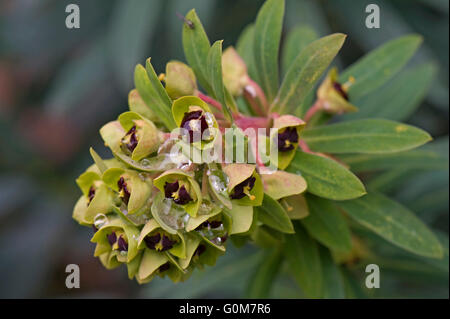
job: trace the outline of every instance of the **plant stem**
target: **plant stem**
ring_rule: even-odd
[[[316,100],[314,104],[310,107],[304,117],[304,119],[307,123],[315,114],[316,113],[322,109],[322,103],[320,99]]]

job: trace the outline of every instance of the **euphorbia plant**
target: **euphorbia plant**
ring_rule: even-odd
[[[287,47],[291,51],[284,55],[283,64],[287,67],[281,80],[278,59],[284,9],[284,0],[268,0],[261,9],[254,24],[245,30],[236,48],[230,47],[222,53],[222,40],[211,44],[194,9],[184,17],[183,42],[187,64],[177,61],[168,62],[165,72],[157,75],[149,59],[135,69],[135,88],[129,94],[129,110],[101,128],[100,133],[114,157],[103,161],[91,148],[94,163],[77,181],[83,194],[75,207],[73,217],[82,225],[92,226],[95,232],[92,241],[98,244],[95,254],[108,269],[127,264],[129,277],[143,284],[156,276],[168,276],[174,281],[183,281],[197,268],[214,264],[232,240],[237,245],[248,242],[275,250],[264,266],[274,275],[284,260],[307,297],[322,297],[327,284],[323,278],[334,274],[336,265],[348,265],[372,255],[358,229],[363,226],[395,245],[422,256],[442,259],[443,249],[433,233],[407,209],[383,195],[367,189],[341,154],[385,154],[413,149],[431,140],[430,134],[409,125],[380,119],[366,119],[329,124],[331,117],[358,110],[354,100],[378,88],[398,72],[411,57],[421,42],[420,37],[412,35],[393,40],[358,61],[340,74],[335,67],[325,73],[344,43],[346,35],[338,33],[314,40],[302,48],[296,48],[294,36]],[[225,150],[225,154],[206,161],[202,155],[217,149]],[[232,129],[235,139],[225,139],[227,129]],[[234,152],[231,158],[226,156],[228,148]]]

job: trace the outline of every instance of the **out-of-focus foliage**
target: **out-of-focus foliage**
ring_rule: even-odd
[[[186,282],[175,286],[168,280],[157,280],[143,288],[127,280],[123,270],[107,271],[92,257],[94,246],[86,246],[90,231],[77,226],[70,218],[72,205],[78,196],[74,180],[90,162],[88,146],[103,150],[97,128],[126,109],[126,93],[131,89],[134,65],[150,55],[158,73],[169,59],[183,60],[181,41],[181,22],[174,12],[184,13],[195,7],[211,39],[226,39],[225,47],[235,43],[241,30],[253,21],[263,1],[247,0],[167,0],[163,1],[79,0],[81,15],[81,29],[69,30],[65,27],[65,6],[73,1],[49,1],[5,0],[0,3],[0,270],[4,279],[0,286],[0,297],[122,296],[157,297],[217,297],[258,296],[259,287],[250,281],[261,263],[270,259],[270,254],[266,255],[250,246],[229,251],[216,266],[194,276]],[[369,243],[376,255],[370,257],[382,268],[382,284],[380,290],[363,289],[365,262],[342,267],[336,287],[343,289],[325,294],[329,296],[380,297],[448,297],[448,107],[448,58],[449,8],[447,0],[377,1],[381,9],[381,30],[364,28],[366,2],[347,0],[287,0],[283,36],[296,25],[308,25],[319,37],[336,31],[348,34],[348,41],[341,52],[339,65],[346,66],[368,51],[398,36],[413,33],[423,34],[424,43],[414,59],[382,89],[391,99],[380,102],[381,117],[408,122],[426,129],[436,140],[421,149],[403,154],[403,158],[380,161],[368,158],[351,159],[359,165],[374,165],[378,175],[364,174],[370,188],[387,194],[404,204],[439,234],[447,253],[443,261],[429,260],[406,253],[373,236]],[[270,294],[263,297],[296,298],[305,295],[290,278],[283,264],[273,283]],[[81,269],[81,289],[67,290],[64,284],[66,264],[77,263]],[[396,103],[396,90],[410,90],[411,100],[397,102],[410,106],[401,113],[391,113],[385,104]],[[372,98],[366,97],[360,101],[371,116],[379,114]],[[447,157],[447,163],[438,163],[428,156],[431,149]],[[324,267],[327,258],[318,247],[324,270],[328,272],[325,278],[337,278],[331,269]],[[428,91],[423,87],[436,71]],[[360,228],[361,236],[370,237],[366,230]],[[270,276],[272,269],[261,269]]]

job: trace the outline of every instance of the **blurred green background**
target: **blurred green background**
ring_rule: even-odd
[[[91,162],[88,150],[91,145],[103,156],[110,157],[98,134],[99,127],[127,109],[127,93],[133,86],[132,80],[134,66],[150,56],[157,71],[163,73],[165,63],[172,59],[184,60],[181,42],[181,22],[175,12],[185,13],[195,7],[211,40],[224,39],[224,47],[234,44],[243,28],[254,20],[263,0],[39,0],[0,0],[0,298],[25,297],[174,297],[245,297],[249,279],[264,257],[260,250],[250,245],[238,250],[230,245],[226,255],[219,259],[218,265],[196,274],[185,283],[175,285],[167,280],[157,280],[142,287],[127,279],[125,267],[107,272],[93,256],[94,245],[90,243],[91,229],[79,226],[71,217],[72,208],[80,193],[73,181]],[[424,44],[409,65],[434,62],[438,71],[427,95],[407,121],[430,132],[436,140],[430,147],[448,157],[448,136],[449,2],[445,0],[388,1],[316,0],[287,0],[284,34],[298,24],[311,25],[321,36],[334,32],[343,32],[350,35],[336,63],[342,69],[368,51],[397,36],[414,32],[424,35]],[[347,284],[357,297],[448,297],[448,207],[449,177],[448,170],[417,170],[384,172],[382,177],[388,180],[390,175],[403,175],[396,183],[386,183],[382,190],[402,202],[439,233],[447,248],[446,260],[439,262],[414,258],[387,245],[383,246],[384,255],[397,258],[381,270],[381,288],[374,291],[362,290],[364,268],[343,269]],[[277,276],[270,296],[280,298],[302,298],[302,292],[284,272]],[[377,3],[381,9],[381,29],[368,29],[364,27],[365,8],[368,3]],[[81,288],[69,290],[65,286],[65,266],[73,262],[81,267]],[[69,30],[65,26],[65,6],[70,3],[78,3],[81,13],[81,28]]]

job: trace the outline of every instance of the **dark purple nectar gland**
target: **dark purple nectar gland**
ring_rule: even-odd
[[[124,202],[127,206],[131,195],[130,192],[127,187],[127,184],[122,176],[120,178],[117,184],[119,189],[119,197],[121,197],[123,202]]]
[[[165,182],[164,189],[165,197],[173,199],[176,204],[180,205],[184,205],[188,203],[193,200],[192,197],[191,197],[183,184],[180,188],[178,180],[172,183]]]
[[[168,235],[157,233],[153,235],[147,235],[144,239],[146,246],[150,249],[159,251],[163,251],[170,250],[176,243],[177,245],[177,241],[170,239]]]
[[[158,269],[160,273],[161,273],[170,269],[170,262],[166,262],[165,264],[161,265]]]
[[[93,186],[91,186],[88,193],[88,201],[87,205],[89,206],[89,205],[93,199],[95,195],[96,191],[95,187]]]
[[[206,221],[201,224],[198,228],[209,228],[213,229],[221,227],[224,224],[220,221],[216,220],[217,221]]]
[[[181,123],[180,127],[184,129],[189,133],[190,143],[201,141],[204,131],[208,129],[209,127],[206,121],[205,116],[201,110],[197,110],[199,111],[186,112]]]
[[[206,250],[206,246],[201,244],[196,248],[196,249],[194,253],[194,256],[199,256],[203,254]]]
[[[298,130],[294,127],[287,127],[282,133],[278,133],[278,150],[281,152],[285,152],[293,150],[296,144],[297,146],[299,139],[297,131]]]
[[[119,250],[120,252],[124,251],[128,251],[128,244],[124,237],[123,238],[123,234],[120,234],[118,238],[116,232],[111,232],[113,233],[109,234],[106,235],[108,242],[111,246],[113,250]]]
[[[336,91],[347,101],[349,100],[349,97],[347,93],[344,89],[342,85],[338,82],[333,82],[333,86]]]
[[[233,199],[241,199],[248,195],[251,200],[255,199],[255,196],[250,194],[250,192],[253,188],[256,180],[256,178],[252,176],[245,180],[234,187],[232,194],[230,194],[230,198]]]
[[[133,126],[126,134],[122,139],[121,141],[122,143],[130,153],[132,153],[136,147],[138,143],[138,140],[136,134],[136,126]]]

